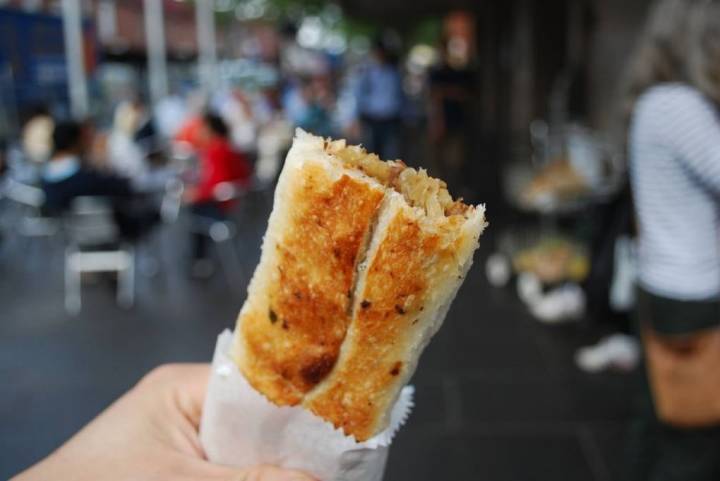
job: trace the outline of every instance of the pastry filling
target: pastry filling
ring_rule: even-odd
[[[454,200],[450,194],[444,181],[429,176],[424,168],[417,170],[407,166],[401,161],[383,161],[377,155],[368,153],[361,146],[346,146],[344,141],[326,142],[326,151],[332,154],[343,162],[346,167],[356,169],[375,179],[384,185],[392,188],[403,196],[410,206],[422,208],[428,218],[433,219],[458,215],[466,217],[471,207],[463,203],[462,199]]]

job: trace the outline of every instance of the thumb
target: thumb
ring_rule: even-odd
[[[318,481],[312,477],[300,471],[279,468],[267,465],[259,465],[248,468],[241,469],[223,468],[226,472],[222,474],[219,473],[223,480],[228,481]]]

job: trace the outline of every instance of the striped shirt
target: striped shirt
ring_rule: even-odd
[[[631,124],[629,140],[630,173],[639,230],[639,278],[641,285],[651,293],[680,300],[698,300],[720,297],[720,118],[716,106],[694,88],[681,84],[661,84],[648,90],[638,99]]]

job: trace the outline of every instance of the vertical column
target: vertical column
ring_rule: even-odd
[[[217,62],[216,41],[214,11],[214,0],[200,0],[195,2],[196,10],[196,19],[197,25],[199,69],[200,84],[206,92],[211,92],[216,85],[216,73]]]
[[[72,117],[81,119],[88,115],[89,107],[87,83],[84,61],[83,46],[82,18],[80,0],[61,0],[65,51],[68,75],[68,85]]]
[[[167,95],[168,84],[167,73],[166,51],[162,0],[144,0],[144,12],[149,82],[151,101],[155,104]]]
[[[115,0],[100,0],[97,4],[97,16],[96,20],[98,36],[101,42],[105,43],[109,43],[113,41],[117,33],[117,17]]]
[[[534,114],[533,107],[533,38],[532,5],[530,0],[518,0],[515,4],[514,16],[512,30],[512,58],[513,66],[511,70],[512,80],[510,100],[511,126],[513,132],[525,132],[533,119]]]
[[[584,33],[584,27],[583,22],[587,5],[582,1],[570,1],[567,5],[568,13],[567,36],[567,53],[566,66],[573,68],[583,63]]]
[[[482,2],[479,7],[480,11],[477,31],[479,34],[477,39],[479,56],[479,71],[478,80],[481,84],[479,89],[481,101],[477,104],[481,109],[481,122],[483,133],[496,132],[499,126],[498,117],[498,75],[499,63],[498,20],[498,5],[494,2]]]

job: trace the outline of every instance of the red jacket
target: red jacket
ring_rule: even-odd
[[[215,138],[209,142],[200,159],[200,176],[194,202],[215,201],[214,190],[217,185],[223,182],[237,182],[243,185],[247,184],[251,173],[249,165],[244,155],[233,150],[227,139]]]

